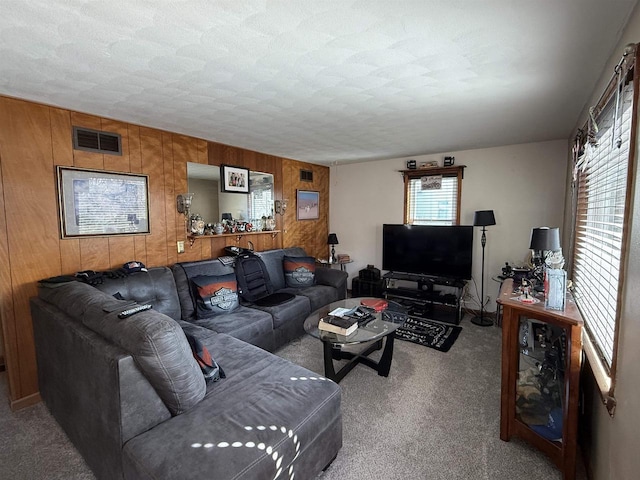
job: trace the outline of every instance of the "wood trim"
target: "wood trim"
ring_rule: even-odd
[[[640,50],[637,43],[634,59],[634,64],[628,68],[633,68],[633,99],[631,133],[630,137],[625,206],[625,215],[628,219],[623,225],[623,243],[621,247],[622,260],[619,275],[619,286],[625,285],[626,275],[626,267],[628,263],[628,253],[630,245],[631,229],[630,213],[632,212],[632,199],[634,190],[633,186],[635,181],[635,158],[638,123],[638,106],[640,90],[640,73],[638,68],[640,60]],[[620,323],[624,301],[622,288],[618,288],[616,320],[616,327],[614,332],[613,347],[614,356],[612,362],[610,375],[611,383],[607,397],[603,399],[608,408],[609,414],[613,415],[615,408],[615,399],[614,395],[616,384]]]
[[[455,225],[460,225],[461,206],[462,186],[462,181],[464,177],[464,171],[465,165],[459,165],[447,167],[435,167],[420,169],[399,170],[403,176],[404,186],[404,194],[403,221],[405,224],[409,223],[408,215],[409,191],[410,180],[427,176],[440,175],[450,177],[457,176],[457,201]]]
[[[39,391],[29,395],[15,400],[11,399],[10,402],[10,407],[12,411],[16,411],[36,404],[42,401]]]
[[[400,170],[403,176],[407,176],[411,178],[418,178],[426,176],[436,175],[451,176],[459,176],[461,180],[464,176],[463,172],[466,167],[465,165],[455,165],[457,166],[443,167],[435,167],[420,169],[410,169]]]

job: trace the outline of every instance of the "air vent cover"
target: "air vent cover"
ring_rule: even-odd
[[[301,168],[300,173],[300,180],[302,181],[313,182],[313,171],[309,170],[302,170]]]
[[[121,144],[121,135],[115,133],[99,131],[73,126],[73,143],[74,149],[99,153],[115,155],[122,155]]]

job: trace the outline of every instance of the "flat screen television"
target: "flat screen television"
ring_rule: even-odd
[[[383,270],[465,280],[471,279],[472,269],[473,226],[435,226],[383,224]]]

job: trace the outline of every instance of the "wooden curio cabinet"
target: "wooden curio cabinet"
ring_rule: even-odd
[[[567,294],[565,310],[545,309],[544,297],[534,297],[534,303],[524,303],[510,278],[503,283],[498,301],[503,307],[501,403],[500,439],[508,441],[515,435],[547,454],[562,471],[564,480],[575,479],[576,466],[579,378],[581,365],[582,335],[583,321],[572,298]]]

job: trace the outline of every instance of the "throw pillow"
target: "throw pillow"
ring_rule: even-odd
[[[288,287],[300,288],[314,285],[315,281],[315,259],[312,257],[297,257],[283,256],[283,266],[285,278],[285,282]]]
[[[209,351],[198,338],[192,335],[185,333],[187,339],[192,350],[192,353],[194,357],[201,369],[207,384],[218,381],[222,378],[226,378],[224,371],[212,357]]]
[[[232,273],[220,276],[208,275],[199,275],[192,278],[191,280],[195,290],[197,318],[207,318],[216,315],[229,313],[236,309],[239,305],[236,276]]]

